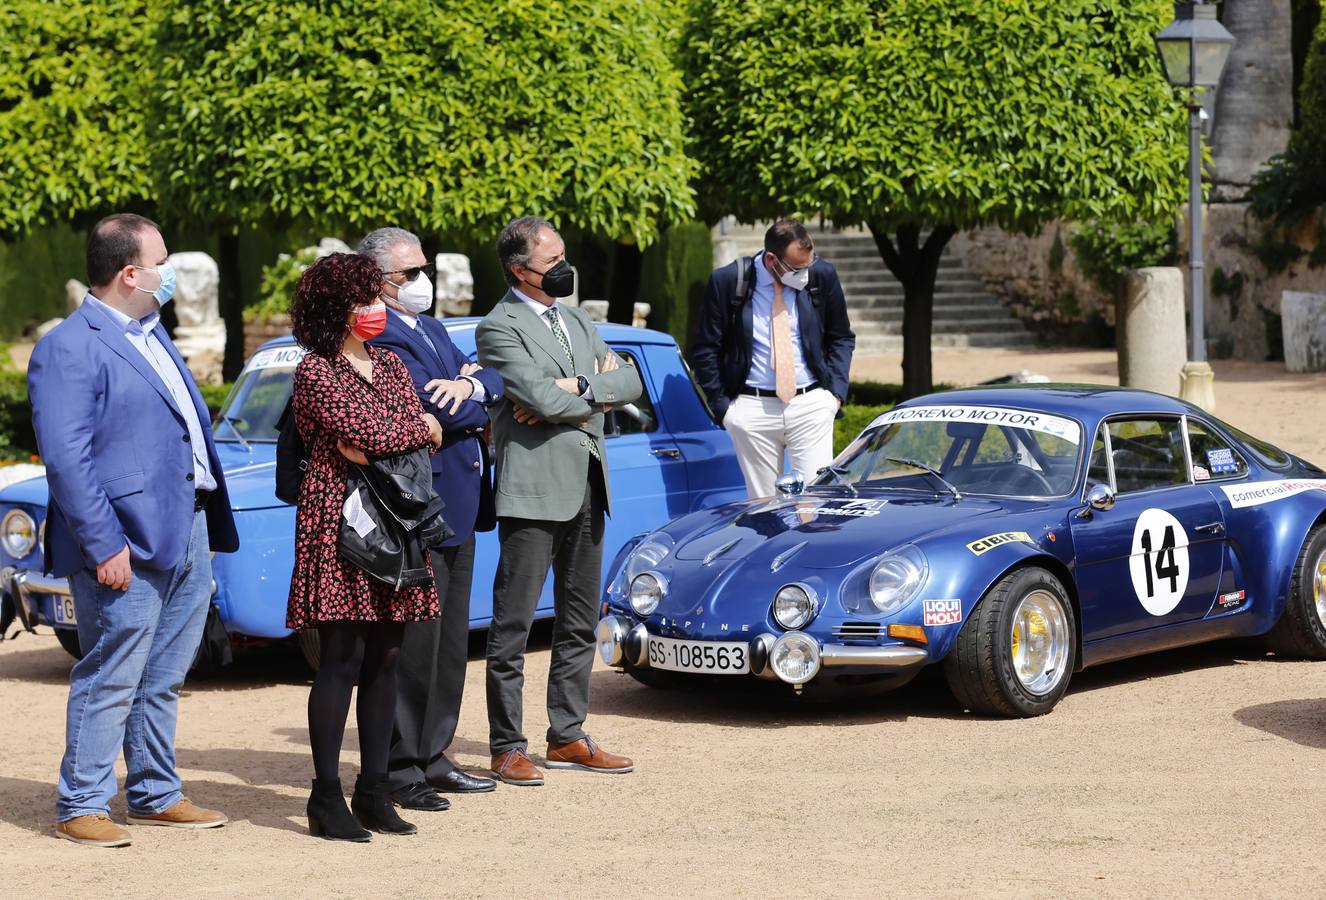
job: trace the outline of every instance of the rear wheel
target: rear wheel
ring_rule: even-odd
[[[67,628],[56,628],[54,630],[57,638],[62,647],[72,656],[77,660],[83,658],[83,653],[80,643],[77,629]]]
[[[1318,526],[1310,531],[1302,546],[1295,565],[1285,607],[1279,620],[1266,637],[1267,644],[1279,654],[1317,660],[1326,659],[1326,526]]]
[[[1072,607],[1062,584],[1052,573],[1040,568],[1026,568],[1010,573],[993,586],[977,604],[944,662],[944,671],[951,690],[962,705],[976,713],[1028,718],[1049,712],[1066,691],[1076,660],[1076,632]]]

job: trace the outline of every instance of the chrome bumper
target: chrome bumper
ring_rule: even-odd
[[[68,597],[71,593],[68,578],[50,578],[40,573],[11,567],[0,568],[0,591],[9,595],[13,602],[17,619],[26,630],[32,631],[37,624],[43,624],[38,621],[39,612],[38,597],[53,595]]]

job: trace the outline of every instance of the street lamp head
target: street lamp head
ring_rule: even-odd
[[[1218,85],[1221,74],[1235,41],[1234,36],[1217,20],[1215,4],[1201,2],[1180,2],[1175,4],[1175,20],[1156,36],[1155,41],[1167,79],[1172,85],[1192,88],[1199,87],[1213,88]]]

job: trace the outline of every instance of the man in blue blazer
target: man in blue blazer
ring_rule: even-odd
[[[428,265],[418,237],[404,229],[387,227],[372,232],[361,241],[357,252],[373,259],[384,272],[383,298],[390,310],[385,331],[370,343],[394,351],[407,366],[425,407],[443,424],[443,443],[433,458],[433,486],[446,505],[442,513],[456,535],[431,555],[442,612],[440,620],[407,624],[398,665],[398,701],[389,769],[394,800],[404,808],[430,811],[447,809],[450,803],[437,792],[468,793],[492,791],[496,782],[460,771],[444,752],[454,739],[463,692],[468,649],[469,611],[475,549],[474,533],[495,528],[494,504],[485,429],[489,421],[487,407],[503,398],[503,381],[496,372],[471,363],[451,341],[442,323],[426,313],[434,305],[433,268]]]
[[[128,845],[130,833],[109,819],[109,802],[116,793],[115,758],[124,748],[129,823],[196,829],[224,825],[225,815],[196,806],[181,793],[174,748],[179,690],[200,643],[212,589],[210,551],[233,552],[239,544],[205,405],[190,373],[159,321],[160,307],[172,297],[176,279],[161,235],[150,219],[119,213],[102,220],[90,233],[87,249],[89,292],[78,309],[34,347],[28,374],[33,423],[50,490],[44,549],[47,573],[69,577],[84,656],[71,670],[66,746],[59,774],[56,827],[58,836],[92,846]]]

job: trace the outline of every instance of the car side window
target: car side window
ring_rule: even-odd
[[[1109,470],[1108,445],[1105,438],[1105,430],[1103,426],[1097,433],[1093,446],[1089,465],[1087,486],[1103,485],[1113,489]]]
[[[1179,419],[1148,419],[1113,420],[1109,424],[1109,441],[1117,490],[1120,494],[1154,489],[1188,482],[1186,455]]]
[[[654,432],[658,429],[658,422],[655,414],[653,401],[650,397],[648,380],[635,355],[627,351],[614,347],[613,352],[621,359],[622,363],[634,365],[639,373],[643,388],[640,398],[633,403],[620,405],[605,414],[604,431],[605,439],[626,435]]]
[[[1248,473],[1248,464],[1226,440],[1202,423],[1191,418],[1187,421],[1194,481],[1218,480],[1240,478]]]

